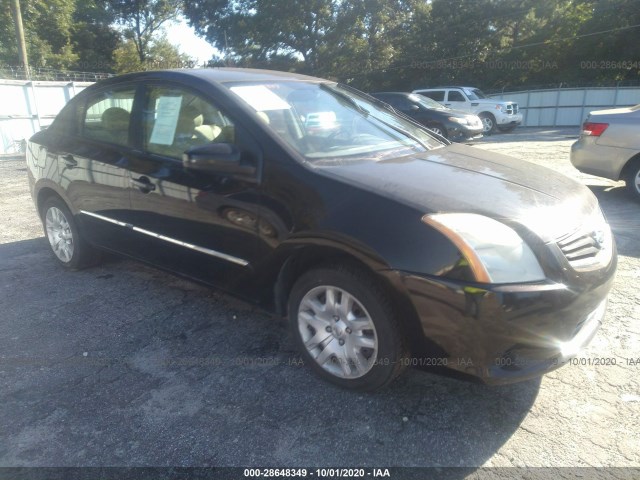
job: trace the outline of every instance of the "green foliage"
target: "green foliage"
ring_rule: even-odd
[[[24,33],[27,46],[27,54],[32,65],[54,68],[70,68],[79,58],[74,51],[71,39],[75,6],[75,1],[63,0],[21,0],[21,10],[23,21]],[[0,61],[5,64],[12,65],[19,65],[18,47],[14,27],[14,20],[7,0],[0,16],[0,32],[4,40],[0,47]]]
[[[640,2],[636,0],[358,0],[195,0],[185,3],[184,12],[193,27],[226,54],[224,63],[245,66],[273,67],[341,79],[366,90],[387,89],[402,89],[448,83],[477,85],[486,88],[501,88],[532,83],[543,84],[567,82],[638,80],[640,76],[637,65],[640,60],[640,28],[604,33],[599,32],[640,24]],[[585,68],[589,61],[605,61],[605,66],[626,61],[632,65],[627,68]]]
[[[182,0],[105,0],[108,9],[119,24],[123,26],[125,39],[132,40],[141,65],[146,63],[149,51],[156,36],[166,22],[176,19],[181,12]]]
[[[178,48],[170,43],[163,35],[151,42],[148,46],[145,56],[145,60],[141,63],[136,45],[133,39],[129,39],[122,43],[114,52],[115,67],[116,73],[124,73],[140,71],[179,68],[188,68],[194,64],[195,60],[187,55],[179,52]]]
[[[195,30],[225,54],[216,64],[294,71],[342,80],[366,90],[408,89],[446,83],[477,85],[487,89],[546,84],[625,81],[640,81],[640,0],[191,0],[21,0],[30,64],[49,68],[115,72],[188,65],[191,59],[183,55],[162,36],[163,26],[183,13]],[[0,10],[0,63],[11,65],[19,64],[12,16],[8,7]]]
[[[78,59],[74,66],[76,70],[96,72],[115,72],[113,56],[114,51],[120,43],[120,34],[112,25],[115,19],[102,0],[78,0],[74,14],[74,22],[72,30],[71,40]]]

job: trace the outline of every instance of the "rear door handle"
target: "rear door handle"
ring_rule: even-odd
[[[69,154],[62,156],[62,158],[68,168],[73,168],[77,166],[78,164],[73,155]]]
[[[147,193],[156,189],[156,185],[151,182],[149,178],[145,176],[142,176],[137,179],[131,179],[131,184],[139,189],[144,193]]]

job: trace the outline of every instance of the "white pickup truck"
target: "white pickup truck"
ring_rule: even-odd
[[[511,101],[501,101],[487,97],[481,90],[471,87],[450,86],[425,89],[415,89],[412,93],[424,95],[453,109],[465,111],[478,115],[483,120],[484,134],[491,134],[497,129],[503,132],[509,132],[516,128],[522,121],[522,116],[519,112],[518,104]]]

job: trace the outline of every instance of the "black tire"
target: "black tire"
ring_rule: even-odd
[[[626,185],[627,191],[636,201],[640,201],[640,159],[635,159],[625,170],[625,174],[624,178]]]
[[[511,125],[513,126],[503,127],[498,127],[498,130],[503,133],[509,133],[513,131],[517,126],[515,125]]]
[[[317,268],[304,273],[295,283],[290,293],[288,309],[290,326],[294,341],[304,360],[320,377],[344,388],[362,391],[372,391],[386,386],[406,369],[408,355],[405,340],[388,296],[370,276],[353,267],[337,266],[331,268]],[[350,315],[342,315],[345,310],[331,309],[327,293],[325,297],[323,314],[332,317],[325,323],[320,323],[318,329],[305,325],[306,319],[313,317],[315,323],[320,317],[310,313],[308,298],[318,299],[314,295],[326,287],[334,290],[336,299],[340,298],[340,306],[349,295],[354,299],[353,307],[347,309]],[[309,337],[306,342],[317,345],[310,350],[320,352],[315,356],[329,358],[321,365],[305,345],[303,334]],[[343,362],[335,355],[324,353],[336,351],[339,355],[351,355],[357,348],[360,356],[356,355]],[[359,329],[355,327],[363,318],[374,325],[374,329]],[[371,341],[372,337],[376,348],[359,346],[363,340]],[[344,373],[345,368],[358,377],[349,377]],[[350,364],[352,358],[358,358],[357,362]],[[357,364],[362,366],[362,372],[358,370]],[[343,370],[337,373],[329,370]],[[352,331],[348,326],[354,326]]]
[[[437,134],[445,138],[446,139],[448,139],[448,135],[447,131],[442,125],[438,124],[433,124],[427,127],[427,128]]]
[[[495,132],[497,127],[495,118],[491,113],[483,112],[478,115],[481,120],[482,120],[483,124],[483,133],[486,135],[490,135]]]
[[[81,269],[98,263],[101,258],[100,252],[86,242],[79,232],[76,223],[72,214],[65,203],[58,196],[51,196],[44,201],[41,211],[41,218],[43,225],[45,236],[48,241],[51,252],[61,265],[72,270]],[[54,245],[62,245],[64,242],[72,248],[54,248]],[[63,239],[60,235],[62,231],[67,237]],[[66,257],[60,252],[63,250],[69,255]],[[64,228],[65,221],[68,228]],[[60,223],[56,220],[62,220]]]

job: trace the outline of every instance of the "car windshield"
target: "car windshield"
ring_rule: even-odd
[[[466,89],[464,90],[469,99],[469,100],[473,100],[484,99],[488,98],[481,90],[477,89]]]
[[[418,125],[398,115],[383,103],[344,85],[339,84],[297,81],[270,82],[238,82],[225,85],[253,109],[259,119],[267,124],[271,130],[309,161],[316,162],[329,159],[352,160],[379,160],[427,151],[444,145]]]
[[[419,104],[424,107],[428,109],[432,109],[443,110],[448,108],[434,100],[428,97],[421,95],[415,94],[411,94],[408,98],[412,101]]]

